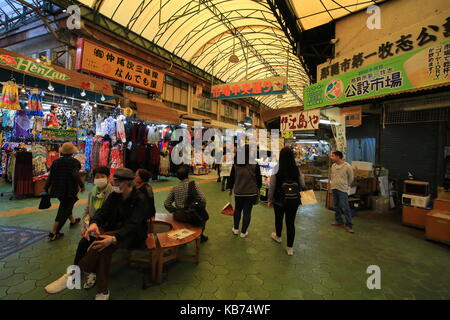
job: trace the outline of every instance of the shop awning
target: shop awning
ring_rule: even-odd
[[[223,122],[214,120],[211,120],[210,125],[215,128],[224,129],[242,130],[242,127],[228,123]]]
[[[52,83],[56,83],[75,88],[82,89],[107,96],[114,96],[111,85],[106,81],[90,76],[86,75],[45,62],[37,63],[35,59],[10,51],[0,48],[0,68],[2,68],[27,75],[33,77],[42,79]]]
[[[143,98],[141,97],[129,94],[124,94],[124,96],[132,101],[136,104],[137,108],[138,117],[145,121],[155,122],[159,122],[167,124],[179,124],[180,122],[179,115],[178,111],[167,107],[163,102],[155,100]]]

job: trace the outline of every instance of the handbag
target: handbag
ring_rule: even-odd
[[[230,200],[224,207],[221,211],[221,214],[232,216],[234,215],[234,209],[231,203],[231,197],[230,195]]]
[[[194,226],[203,226],[206,221],[209,220],[209,215],[206,210],[206,206],[201,203],[198,199],[198,195],[196,191],[195,185],[195,181],[190,181],[188,187],[188,196],[186,199],[184,208],[175,210],[174,217],[175,221],[185,222],[190,224]]]
[[[317,204],[317,202],[314,191],[312,190],[305,190],[307,191],[302,191],[300,192],[301,200],[301,204],[304,205],[308,205]]]
[[[51,199],[50,195],[47,194],[42,196],[38,207],[39,210],[43,210],[47,209],[51,207]]]

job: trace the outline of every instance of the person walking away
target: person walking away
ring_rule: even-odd
[[[271,233],[271,238],[278,243],[282,242],[281,234],[282,234],[283,219],[284,217],[287,231],[287,244],[286,251],[289,256],[293,255],[293,246],[295,235],[295,220],[298,207],[301,203],[300,196],[300,191],[305,189],[305,184],[299,168],[296,164],[294,153],[289,147],[285,147],[280,152],[279,161],[277,165],[274,169],[275,174],[271,176],[268,198],[268,206],[271,207],[273,205],[275,217],[275,232]]]
[[[148,219],[149,219],[155,216],[156,212],[155,206],[154,195],[153,190],[149,183],[150,179],[153,175],[148,171],[144,169],[138,169],[135,176],[134,183],[137,189],[143,193],[148,201],[149,206]]]
[[[331,167],[331,175],[330,188],[331,188],[334,201],[335,215],[335,222],[332,226],[345,227],[348,233],[354,233],[348,198],[348,194],[350,190],[350,186],[354,179],[353,169],[351,165],[343,160],[343,154],[339,151],[332,151],[330,158],[333,163]],[[345,226],[342,217],[342,213],[345,217]]]
[[[242,213],[243,213],[242,226],[240,237],[244,238],[248,236],[248,230],[251,220],[251,214],[253,206],[257,203],[261,186],[262,188],[262,178],[260,168],[258,164],[250,164],[250,157],[254,160],[257,158],[253,155],[250,155],[249,145],[246,145],[244,151],[245,155],[244,164],[239,164],[237,163],[233,164],[227,186],[227,188],[231,196],[234,190],[235,198],[234,224],[232,230],[233,234],[238,235],[239,233],[239,227]]]
[[[95,214],[98,209],[100,209],[103,203],[112,192],[112,186],[109,181],[110,173],[110,169],[104,166],[93,168],[94,183],[94,187],[88,196],[88,203],[85,209],[84,217],[82,219],[82,235],[90,225],[90,220]],[[91,241],[80,241],[73,264],[76,265],[86,253],[89,247],[94,242],[91,238]],[[89,273],[87,276],[87,280],[83,287],[85,289],[89,289],[95,285],[96,277],[96,273]]]
[[[84,232],[77,251],[78,253],[81,245],[83,247],[89,246],[88,251],[80,258],[76,257],[75,264],[79,266],[81,271],[96,274],[96,280],[97,294],[94,300],[109,300],[110,294],[108,287],[109,279],[109,275],[113,253],[118,249],[132,249],[144,247],[148,232],[147,227],[148,203],[143,194],[134,187],[133,182],[135,175],[132,170],[124,168],[118,168],[115,172],[112,184],[114,190],[110,195],[103,203],[101,207],[90,221],[90,225]],[[70,275],[67,273],[44,288],[47,293],[57,293],[67,288],[67,281]]]
[[[183,164],[177,171],[177,177],[180,181],[178,185],[172,188],[169,194],[164,203],[164,205],[167,211],[173,214],[177,212],[177,210],[183,210],[185,207],[186,201],[190,195],[189,194],[189,185],[191,184],[192,188],[196,194],[196,200],[199,202],[200,206],[206,207],[207,202],[205,197],[199,188],[195,181],[189,181],[189,167]],[[201,242],[206,242],[209,238],[203,234],[206,226],[206,221],[204,221],[202,227]]]
[[[84,184],[80,177],[81,164],[77,159],[73,158],[73,154],[79,151],[77,149],[72,143],[67,142],[63,144],[60,150],[61,157],[55,160],[50,167],[50,172],[44,187],[45,193],[49,193],[51,197],[56,197],[60,202],[56,218],[49,236],[50,240],[53,241],[60,239],[64,234],[59,232],[69,218],[71,227],[79,223],[81,219],[80,218],[74,219],[72,212],[74,205],[78,199],[77,195],[79,191],[84,191]]]
[[[232,162],[227,162],[226,159],[226,155],[224,155],[222,161],[220,175],[222,180],[221,181],[221,191],[225,191],[226,184],[230,176],[232,167]]]

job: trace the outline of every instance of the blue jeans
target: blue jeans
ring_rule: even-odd
[[[251,221],[251,213],[253,205],[256,204],[257,196],[235,196],[235,200],[234,221],[234,229],[239,229],[240,222],[241,218],[241,214],[243,211],[243,222],[241,232],[246,233]]]
[[[345,225],[350,228],[352,228],[351,216],[350,211],[348,199],[348,194],[339,190],[335,189],[332,190],[334,203],[335,213],[335,217],[336,223],[343,224],[344,224],[342,217],[342,213],[345,217],[345,221],[346,219]]]

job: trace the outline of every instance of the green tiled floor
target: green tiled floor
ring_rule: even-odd
[[[220,191],[220,183],[209,182],[201,185],[201,189],[207,197],[210,216],[206,233],[211,239],[201,247],[201,262],[197,265],[187,261],[179,261],[168,266],[166,280],[160,285],[155,285],[145,290],[141,289],[143,274],[141,268],[124,266],[112,268],[110,287],[113,299],[353,299],[450,299],[450,279],[448,272],[450,265],[450,247],[424,240],[424,232],[401,225],[399,215],[394,213],[378,214],[371,212],[360,212],[354,220],[356,234],[351,235],[341,229],[330,227],[334,214],[318,205],[299,208],[296,224],[295,254],[291,258],[284,253],[285,233],[281,246],[269,238],[274,224],[273,211],[263,205],[255,206],[248,238],[242,239],[231,234],[231,217],[218,214],[227,200],[227,194]],[[57,295],[48,295],[43,291],[43,287],[60,276],[71,263],[79,238],[79,227],[71,230],[64,226],[65,237],[59,241],[51,243],[44,239],[0,261],[0,299],[93,299],[96,290],[67,290]],[[55,210],[0,218],[0,225],[17,226],[49,230],[55,215]],[[366,284],[368,276],[366,272],[368,265],[378,265],[381,269],[382,290],[368,290]],[[5,197],[0,200],[1,211],[26,207],[37,207],[38,199],[10,201]],[[162,204],[169,191],[156,192],[156,205],[158,212],[165,212]],[[176,179],[154,183],[154,189],[175,185]],[[84,206],[76,206],[75,213],[77,217],[81,215]],[[8,191],[10,187],[1,187],[0,191]]]

